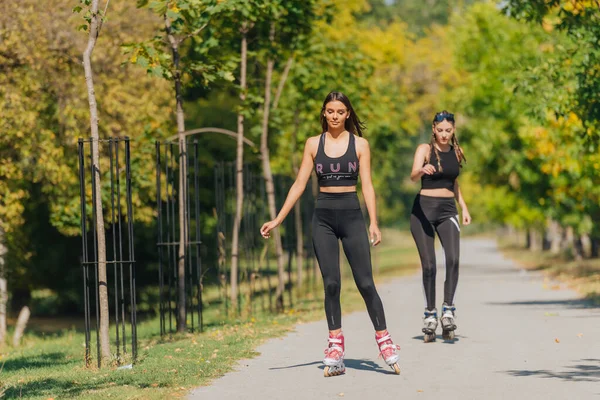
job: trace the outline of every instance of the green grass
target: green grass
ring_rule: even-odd
[[[293,308],[288,307],[285,313],[275,315],[263,312],[259,306],[251,317],[237,319],[227,318],[221,305],[215,304],[208,308],[205,315],[207,327],[204,333],[176,335],[161,340],[157,320],[141,322],[138,328],[139,342],[139,360],[132,369],[119,370],[115,365],[100,369],[84,367],[84,335],[75,329],[61,329],[51,333],[44,333],[32,322],[20,348],[5,347],[2,351],[0,361],[3,365],[0,378],[5,398],[41,399],[58,398],[94,399],[99,398],[132,399],[155,399],[183,397],[194,387],[205,385],[231,370],[237,360],[256,356],[255,348],[267,339],[284,335],[299,323],[318,320],[324,318],[322,281],[318,279],[310,292],[295,296]],[[373,250],[376,275],[376,282],[380,283],[392,276],[397,276],[414,271],[418,264],[418,256],[410,235],[402,232],[384,231],[384,244]],[[350,280],[342,285],[342,306],[345,313],[365,309],[364,303],[354,284]],[[348,266],[343,262],[343,275],[346,282],[351,275]],[[55,320],[57,326],[69,326],[63,321]]]
[[[505,239],[499,239],[499,246],[504,255],[520,264],[524,268],[531,270],[541,271],[550,277],[556,279],[570,287],[595,304],[600,306],[600,259],[591,259],[575,260],[564,254],[553,255],[548,251],[532,251]]]

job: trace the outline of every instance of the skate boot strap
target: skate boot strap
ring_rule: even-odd
[[[376,339],[378,345],[381,353],[382,352],[389,348],[400,349],[400,346],[393,344],[390,334],[387,334],[382,337]]]
[[[329,336],[328,341],[331,345],[332,343],[336,344],[340,344],[343,343],[343,339],[339,338],[330,337]]]
[[[379,338],[376,338],[377,343],[379,344],[385,342],[389,340],[391,341],[391,336],[388,334],[385,335]]]
[[[333,352],[337,351],[340,355],[343,358],[344,350],[341,346],[334,344],[333,344],[324,350],[324,354],[327,355],[328,355],[332,352]]]
[[[400,350],[400,346],[391,343],[387,343],[380,346],[380,352],[378,357],[381,358],[385,358],[384,352],[386,352],[386,350],[391,349],[391,350],[393,354],[396,350]]]
[[[433,310],[435,311],[425,311],[424,314],[425,317],[436,317],[437,319],[437,310]]]

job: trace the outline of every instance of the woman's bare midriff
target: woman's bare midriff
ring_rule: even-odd
[[[320,188],[320,192],[327,193],[343,193],[356,192],[356,186],[340,186],[336,187],[322,187]]]
[[[440,189],[421,189],[420,192],[421,195],[433,197],[455,197],[454,193],[448,189],[442,188],[438,188]]]

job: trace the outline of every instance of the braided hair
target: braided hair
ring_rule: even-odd
[[[442,112],[436,113],[433,119],[433,128],[445,120],[455,126],[454,114],[450,113],[444,109]],[[462,149],[459,144],[458,140],[455,133],[453,133],[451,140],[460,167],[462,168],[462,161],[466,162],[466,158]],[[440,173],[443,171],[440,160],[439,151],[435,145],[436,140],[435,137],[435,132],[432,132],[430,143],[431,149],[429,157],[427,161],[428,163],[430,159],[431,151],[435,151],[437,162],[437,169]]]

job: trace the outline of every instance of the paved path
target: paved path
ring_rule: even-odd
[[[256,349],[262,354],[254,359],[241,361],[235,371],[217,380],[210,386],[196,389],[189,397],[193,399],[386,399],[600,399],[600,310],[579,299],[573,291],[557,287],[556,282],[548,282],[539,274],[522,271],[499,254],[493,240],[463,240],[461,251],[461,273],[456,301],[458,328],[455,343],[444,342],[439,334],[437,342],[424,344],[420,333],[423,298],[419,274],[378,286],[386,311],[389,329],[394,340],[402,347],[400,361],[401,375],[396,377],[379,357],[366,311],[345,316],[343,321],[346,340],[346,374],[338,377],[323,378],[322,352],[326,345],[327,326],[324,321],[300,325],[284,338],[269,341]],[[438,301],[442,293],[443,268],[438,268]]]

